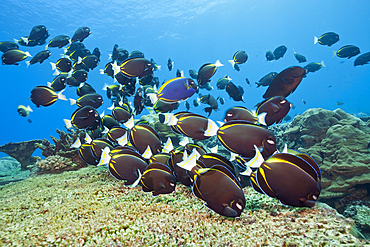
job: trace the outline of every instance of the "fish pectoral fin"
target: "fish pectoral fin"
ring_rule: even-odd
[[[166,187],[161,181],[159,184],[160,187],[165,189]]]
[[[228,217],[234,217],[238,216],[238,213],[227,204],[223,204],[223,214]]]

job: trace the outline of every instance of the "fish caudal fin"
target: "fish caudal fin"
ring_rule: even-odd
[[[30,61],[26,61],[25,63],[27,64],[27,69],[29,67],[30,63]]]
[[[76,140],[70,147],[71,148],[79,148],[81,146],[81,142],[78,136]]]
[[[216,68],[217,67],[220,67],[225,66],[219,61],[221,60],[217,60],[215,63]]]
[[[314,44],[318,43],[318,39],[315,35],[314,38]]]
[[[215,122],[213,120],[209,119],[208,119],[207,129],[205,131],[204,136],[214,136],[216,135],[219,128]]]
[[[128,142],[127,133],[127,131],[124,135],[118,138],[117,137],[117,141],[120,146],[125,146]]]
[[[195,153],[197,152],[195,148],[192,153],[184,160],[181,162],[177,163],[177,165],[186,170],[190,171],[195,167],[196,167],[197,154]],[[199,153],[198,154],[199,156]]]
[[[75,99],[71,98],[69,98],[70,102],[70,105],[72,105],[76,104],[77,101]]]
[[[110,151],[109,147],[108,146],[103,149],[99,163],[96,165],[99,166],[108,165],[109,161],[110,163],[111,156],[109,155]]]
[[[56,68],[56,64],[52,62],[50,62],[51,67],[52,65],[52,70],[55,70]]]
[[[139,184],[141,180],[142,176],[142,175],[139,169],[137,169],[139,175],[137,179],[134,183],[130,185],[130,188],[133,188]]]
[[[58,99],[68,101],[65,95],[61,94],[66,90],[64,89],[58,93],[57,96]]]
[[[133,115],[128,121],[124,123],[124,126],[127,128],[132,129],[134,126],[134,120]]]
[[[259,123],[263,125],[267,126],[265,119],[267,114],[268,113],[264,112],[262,113],[257,116],[258,122]]]
[[[142,155],[145,159],[150,159],[148,158],[152,157],[153,154],[149,145],[148,145],[145,151],[144,151]]]
[[[209,148],[210,152],[213,153],[217,153],[218,149],[218,145],[214,146],[216,147]]]
[[[171,138],[169,136],[167,140],[167,141],[164,145],[162,152],[167,153],[169,153],[174,149]]]
[[[228,60],[228,61],[231,65],[234,69],[235,61],[234,60]]]
[[[321,62],[322,67],[326,67],[326,66],[323,60]]]
[[[67,129],[71,128],[72,127],[71,120],[67,119],[63,119],[63,120],[65,124]]]

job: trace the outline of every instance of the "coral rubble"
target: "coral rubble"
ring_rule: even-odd
[[[6,185],[0,190],[0,215],[2,222],[0,229],[0,245],[25,246],[68,246],[72,245],[101,246],[293,246],[364,246],[370,242],[356,238],[350,233],[353,228],[353,221],[337,214],[333,209],[314,207],[313,209],[285,207],[273,199],[257,193],[251,187],[243,189],[249,203],[239,219],[226,218],[212,212],[193,196],[189,189],[183,186],[178,186],[175,193],[153,197],[148,193],[143,193],[140,188],[129,189],[110,176],[107,169],[89,166],[75,171],[31,177],[20,182]]]
[[[28,169],[27,167],[34,164],[37,160],[36,156],[32,156],[33,152],[37,149],[37,144],[39,144],[43,141],[39,139],[35,140],[33,140],[14,143],[10,142],[1,146],[0,147],[0,152],[4,152],[5,153],[11,157],[15,158],[21,165],[21,169],[24,170]]]

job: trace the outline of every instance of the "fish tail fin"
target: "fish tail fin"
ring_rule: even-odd
[[[108,146],[106,146],[103,150],[99,163],[96,165],[99,166],[108,165],[109,161],[110,163],[111,158],[110,153],[109,155],[110,151],[110,150]]]
[[[52,70],[55,70],[56,68],[56,64],[52,62],[50,62],[51,67],[52,65]]]
[[[218,145],[214,146],[216,147],[208,148],[209,149],[211,153],[217,153],[218,149]]]
[[[55,76],[59,75],[60,74],[59,70],[55,69],[54,73],[52,74]]]
[[[247,166],[249,166],[253,168],[257,168],[261,166],[264,161],[265,161],[257,146],[255,145],[254,144],[256,154],[255,155],[253,158],[246,163],[244,164]]]
[[[67,119],[63,119],[63,120],[65,124],[67,129],[71,128],[72,127],[71,120]]]
[[[124,126],[127,128],[132,129],[134,126],[134,120],[133,115],[128,121],[124,123]]]
[[[106,83],[104,83],[102,90],[107,91],[107,88],[110,86]]]
[[[109,54],[108,60],[111,60],[112,58],[112,54]]]
[[[109,129],[105,126],[104,125],[104,130],[100,133],[105,134],[109,132]]]
[[[47,87],[51,88],[52,83],[51,82],[47,82]]]
[[[179,143],[179,145],[184,146],[189,143],[189,138],[187,137],[183,137],[183,138]],[[186,153],[185,151],[184,153]]]
[[[29,112],[33,112],[32,108],[28,105],[26,108]]]
[[[333,51],[333,56],[331,57],[335,57],[336,55],[336,51]]]
[[[217,123],[218,123],[220,127],[224,125],[225,123],[221,121],[217,121]]]
[[[32,57],[32,55],[27,51],[26,50],[25,55],[28,57]]]
[[[82,59],[79,55],[78,59],[77,64],[81,64],[82,63]]]
[[[257,116],[257,118],[259,123],[266,126],[267,125],[265,120],[267,113],[265,112],[262,113]]]
[[[212,111],[212,107],[206,107],[205,109],[204,107],[204,110],[207,114],[208,112],[208,117],[211,115]]]
[[[217,60],[215,63],[216,68],[217,67],[220,67],[225,66],[219,61],[221,60]]]
[[[158,70],[161,70],[161,65],[157,65]]]
[[[257,88],[261,86],[261,84],[257,82],[254,83],[257,85]]]
[[[104,73],[104,69],[100,69],[100,74],[104,75],[105,71]]]
[[[19,42],[17,39],[13,38],[14,43],[18,44]]]
[[[164,114],[159,114],[159,122],[164,124],[171,125],[176,125],[178,121],[178,119],[171,113],[162,113]]]
[[[89,144],[91,144],[92,140],[89,134],[86,133],[86,135],[84,139],[85,142]]]
[[[69,98],[70,104],[71,105],[75,105],[76,104],[76,100],[72,98]]]
[[[326,67],[326,66],[323,60],[321,62],[322,67]]]
[[[190,171],[196,167],[197,162],[196,164],[197,159],[196,150],[194,149],[192,153],[187,158],[182,161],[178,163],[176,163],[177,165],[186,170]]]
[[[57,97],[58,99],[68,101],[65,95],[61,94],[65,91],[65,89],[61,91],[57,94]]]
[[[216,135],[219,128],[215,122],[213,120],[209,119],[208,119],[207,129],[205,131],[204,136],[214,136]]]
[[[146,149],[143,153],[142,156],[146,159],[150,159],[150,156],[151,158],[153,154],[149,145],[148,145]]]
[[[25,63],[27,64],[27,69],[29,67],[30,63],[30,61],[26,61]]]
[[[148,93],[147,96],[149,96],[150,99],[152,104],[154,105],[158,100],[158,98],[157,94],[153,93]]]
[[[79,137],[78,136],[74,143],[69,147],[71,148],[79,148],[81,146],[81,142]]]
[[[139,169],[137,169],[138,175],[139,175],[137,179],[134,183],[130,185],[130,188],[133,188],[139,184],[141,180],[142,176],[142,175]]]
[[[45,47],[45,50],[48,50],[48,46],[49,48],[48,43]]]
[[[169,136],[167,140],[167,141],[164,145],[162,152],[165,153],[169,153],[174,149],[171,138]]]
[[[314,36],[314,44],[318,43],[318,37]]]
[[[228,60],[228,61],[231,65],[234,69],[235,61],[234,60]]]
[[[28,38],[22,37],[21,38],[26,44],[27,46],[29,42]]]
[[[116,64],[118,63],[115,61],[114,62],[112,66],[114,72],[114,76],[120,72],[121,70],[120,66]]]
[[[128,140],[127,135],[127,131],[124,135],[118,138],[117,139],[118,144],[121,146],[125,146],[127,144]]]

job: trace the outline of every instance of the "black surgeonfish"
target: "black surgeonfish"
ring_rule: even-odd
[[[149,192],[153,191],[153,196],[161,194],[167,194],[172,193],[175,189],[176,184],[176,180],[172,172],[171,168],[164,164],[157,162],[153,162],[148,165],[141,178],[142,188],[144,192]]]
[[[88,105],[89,105],[95,108],[96,109],[100,107],[103,103],[103,99],[101,95],[96,93],[89,93],[91,94],[86,94],[77,99],[76,104],[78,105],[76,106],[82,107]]]
[[[203,168],[210,168],[214,166],[215,165],[219,165],[223,166],[232,172],[234,176],[237,176],[237,171],[235,166],[227,159],[221,155],[220,155],[216,153],[204,153],[199,157],[197,161],[197,165]]]
[[[312,62],[303,67],[305,70],[306,68],[307,73],[312,72],[314,72],[322,68],[323,67],[325,67],[324,61],[320,62],[322,63],[318,63]]]
[[[279,73],[275,72],[271,72],[269,73],[260,79],[259,82],[256,82],[257,87],[264,86],[269,86],[274,79],[277,75]]]
[[[278,47],[274,50],[273,54],[274,56],[274,60],[277,60],[283,57],[287,50],[287,47],[283,45],[282,45]]]
[[[124,128],[119,126],[115,126],[117,127],[113,127],[108,131],[107,136],[109,140],[115,143],[117,143],[121,145],[121,141],[124,141],[124,144],[126,144],[128,139],[127,133],[128,133],[127,129]],[[123,140],[123,139],[126,134],[126,140]]]
[[[307,61],[305,56],[302,55],[297,53],[294,51],[294,55],[295,57],[299,63],[306,62]]]
[[[72,66],[72,68],[74,71],[82,69],[86,71],[87,72],[89,72],[90,69],[81,62],[77,61],[75,61]]]
[[[169,166],[168,161],[170,159],[171,155],[168,153],[160,153],[153,155],[149,160],[149,164],[152,163],[157,162],[165,165],[170,167],[172,171],[172,167]]]
[[[249,110],[245,107],[241,106],[236,106],[238,107],[233,107],[227,110],[225,114],[224,121],[224,122],[228,122],[234,120],[244,120],[253,123],[258,123],[258,118]]]
[[[339,41],[339,35],[333,32],[328,32],[326,33],[325,33],[318,38],[315,35],[314,40],[314,44],[318,43],[322,45],[326,45],[330,47],[331,46],[335,43]]]
[[[236,85],[230,81],[227,85],[226,87],[226,91],[229,95],[234,101],[243,101],[244,103],[243,96],[244,90],[239,86],[240,87],[236,87]]]
[[[276,96],[281,96],[286,97],[293,93],[300,83],[305,75],[306,75],[306,70],[301,67],[297,66],[291,66],[293,67],[289,67],[278,74],[274,79],[268,88],[263,96],[263,98],[270,98]]]
[[[195,174],[192,189],[195,196],[205,201],[207,207],[219,214],[228,217],[239,217],[244,209],[246,201],[242,190],[237,178],[235,176],[229,169],[221,165],[215,165],[210,168],[199,168],[194,161],[190,163],[190,164],[184,167],[180,162],[179,165]]]
[[[156,154],[161,152],[162,148],[161,145],[161,141],[160,137],[156,131],[150,126],[146,124],[139,124],[137,125],[136,125],[132,128],[129,136],[129,140],[132,145],[138,150],[140,154],[143,154],[146,150],[149,145],[152,154]]]
[[[221,143],[230,151],[238,154],[243,157],[251,158],[255,155],[254,144],[260,149],[263,156],[268,157],[273,154],[276,150],[276,139],[273,133],[269,130],[263,127],[254,124],[244,120],[236,120],[227,122],[218,129],[217,136]]]
[[[224,77],[219,79],[216,84],[218,90],[219,89],[225,89],[228,83],[231,81],[229,77],[227,76],[229,75],[225,75]]]
[[[7,41],[2,41],[4,42],[0,42],[0,51],[4,53],[5,52],[12,49],[19,49],[19,47],[15,42]]]
[[[38,62],[41,64],[43,63],[43,61],[47,59],[51,54],[52,53],[48,50],[44,50],[46,51],[41,51],[36,54],[30,61],[26,61],[27,67],[31,64],[34,64]]]
[[[124,123],[128,121],[132,116],[132,115],[129,110],[125,109],[126,108],[119,106],[117,106],[113,108],[112,113],[113,117],[118,121],[121,123]]]
[[[144,53],[140,51],[132,51],[129,55],[128,57],[129,59],[132,58],[144,58]]]
[[[75,50],[70,54],[69,58],[74,61],[78,61],[79,56],[80,57],[82,58],[88,55],[91,55],[91,53],[88,49],[84,48],[79,49]]]
[[[57,76],[53,79],[53,80],[50,86],[55,92],[61,91],[61,90],[65,89],[65,88],[67,84],[67,79],[66,75],[62,74],[61,74]]]
[[[128,59],[129,55],[129,52],[125,49],[118,49],[117,57],[117,61],[118,63],[119,64]]]
[[[189,176],[188,171],[183,168],[176,165],[178,163],[182,161],[183,159],[184,152],[187,152],[187,154],[191,154],[185,150],[185,147],[181,146],[171,151],[170,154],[171,155],[168,161],[168,165],[170,166],[177,181],[186,186],[190,186],[194,183],[193,182]]]
[[[72,64],[71,60],[70,60],[67,58],[60,58],[55,64],[54,66],[52,63],[52,68],[53,70],[57,69],[61,72],[66,72],[66,73],[70,71],[72,68]]]
[[[94,139],[91,143],[92,147],[92,151],[95,156],[96,157],[100,160],[103,153],[104,148],[107,147],[111,150],[113,149],[113,144],[108,140],[104,138],[96,138],[98,139]]]
[[[195,70],[191,69],[189,71],[189,76],[193,79],[197,79],[198,75],[198,74]]]
[[[173,63],[170,57],[167,62],[167,66],[169,70],[170,71],[171,71],[174,65],[174,61]]]
[[[132,150],[133,149],[122,147],[118,153],[113,154],[109,162],[108,167],[110,174],[114,177],[119,180],[125,180],[124,185],[132,185],[136,180],[140,178],[140,174],[143,174],[147,166],[146,160],[137,152]]]
[[[296,152],[292,153],[279,153],[275,154],[265,161],[262,159],[255,158],[260,155],[256,149],[256,157],[252,159],[249,165],[253,167],[259,167],[253,174],[252,172],[251,181],[252,186],[259,192],[278,199],[282,204],[297,207],[313,207],[317,201],[322,188],[321,183],[321,171],[318,165],[311,157],[306,154]]]
[[[146,75],[150,74],[153,70],[151,63],[147,60],[143,58],[132,58],[123,62],[120,66],[120,71],[127,77],[132,78],[139,77],[139,79],[140,79]]]
[[[140,88],[138,88],[134,98],[134,103],[135,115],[139,115],[142,111],[144,108],[144,101],[143,94],[143,90],[140,86]]]
[[[88,105],[83,107],[79,108],[72,114],[71,119],[71,123],[76,127],[80,129],[91,129],[88,127],[94,127],[100,121],[100,117],[98,113],[94,107]]]
[[[267,50],[265,55],[266,59],[266,61],[273,61],[274,59],[274,54],[269,50]]]
[[[240,69],[238,65],[242,64],[248,61],[248,56],[246,52],[244,51],[239,50],[233,55],[233,59],[232,60],[228,60],[231,64],[234,69],[238,71],[240,71]]]
[[[76,50],[80,49],[84,49],[85,47],[85,45],[83,43],[79,42],[73,42],[75,43],[71,43],[65,50],[64,48],[65,52],[65,55],[69,56],[70,54]]]
[[[202,103],[210,105],[210,107],[203,108],[206,113],[208,113],[208,116],[210,116],[212,112],[212,110],[216,111],[220,110],[218,108],[218,104],[216,99],[210,94],[199,97],[201,98],[200,99],[200,100]]]
[[[98,158],[94,156],[92,149],[92,145],[87,143],[80,145],[78,152],[80,157],[86,162],[90,165],[97,165],[99,162]]]
[[[157,100],[153,106],[153,109],[157,112],[165,113],[170,112],[171,112],[179,107],[180,103],[178,102],[165,102],[161,100]]]
[[[369,63],[370,59],[370,52],[366,52],[368,53],[365,53],[356,58],[355,63],[354,61],[354,66],[362,65],[367,64]]]
[[[92,55],[95,55],[97,58],[99,63],[100,61],[101,51],[100,50],[97,46],[96,48],[94,48]]]
[[[206,83],[210,81],[210,78],[214,75],[217,70],[217,68],[223,66],[219,60],[217,60],[215,64],[209,63],[207,63],[201,66],[201,67],[198,71],[197,81],[199,86],[205,85]]]
[[[74,34],[71,40],[71,42],[75,42],[78,41],[83,42],[85,38],[87,38],[91,33],[90,28],[86,27],[81,27],[77,29]]]
[[[50,47],[56,47],[61,48],[66,45],[70,43],[70,39],[69,36],[65,35],[58,35],[49,41],[45,49],[48,49]]]
[[[96,93],[95,89],[89,84],[88,83],[84,83],[82,86],[77,88],[77,95],[81,97],[86,94]]]
[[[28,53],[30,52],[26,52],[16,49],[12,49],[7,51],[2,55],[1,60],[2,58],[2,64],[10,65],[15,64],[15,65],[19,65],[18,61],[19,62],[24,60],[28,57],[30,57],[32,56]]]
[[[59,99],[63,100],[67,100],[65,96],[61,93],[64,91],[62,91],[57,94],[55,91],[48,87],[44,86],[36,86],[31,92],[31,96],[30,98],[33,103],[39,108],[40,105],[45,106],[49,106],[56,102],[58,98]]]
[[[118,127],[120,125],[118,121],[112,116],[112,115],[106,114],[102,117],[102,125],[106,127],[106,128],[110,130],[111,129],[114,127]]]
[[[283,97],[281,96],[275,96],[262,102],[258,104],[256,112],[257,115],[261,114],[265,112],[266,114],[264,120],[267,126],[269,126],[275,123],[281,123],[284,118],[288,113],[290,109],[293,105]]]
[[[32,28],[28,37],[23,39],[26,43],[26,44],[32,41],[38,41],[42,39],[48,34],[48,29],[43,25],[37,25]]]
[[[84,82],[88,79],[87,76],[87,72],[83,69],[79,69],[74,71],[73,70],[72,76],[76,81],[82,83],[80,82]]]
[[[341,47],[336,53],[337,57],[344,58],[350,59],[350,58],[355,56],[359,54],[360,53],[360,49],[356,46],[352,45],[348,45]]]
[[[92,70],[96,67],[97,67],[99,63],[98,61],[99,59],[94,55],[86,55],[86,56],[82,58],[82,63],[87,67]]]
[[[217,128],[216,124],[211,122],[213,122],[213,121],[201,115],[196,114],[192,113],[185,113],[179,116],[175,115],[178,119],[177,123],[175,127],[180,133],[195,140],[202,140],[210,138],[213,134],[211,134],[215,128]]]

